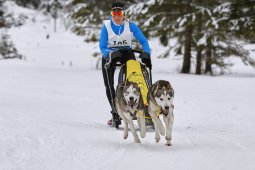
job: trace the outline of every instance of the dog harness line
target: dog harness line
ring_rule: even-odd
[[[161,109],[159,108],[154,116],[148,117],[150,116],[144,116],[143,113],[144,112],[138,111],[137,112],[138,117],[143,117],[149,119],[153,119],[151,118],[158,117],[160,115],[161,111]]]
[[[145,116],[141,115],[144,113],[140,111],[136,111],[135,114],[137,113],[139,117],[142,117],[150,119],[156,117],[158,117],[162,112],[162,110],[159,106],[158,108],[155,115],[150,117],[149,116]],[[174,109],[174,105],[173,104],[171,105],[172,109]]]

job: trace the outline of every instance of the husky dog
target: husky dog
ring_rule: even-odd
[[[167,142],[166,144],[167,146],[171,146],[172,132],[172,127],[174,119],[173,112],[174,105],[173,107],[173,105],[174,91],[171,85],[168,81],[162,80],[160,80],[156,82],[150,87],[148,94],[148,105],[149,113],[151,117],[154,124],[155,130],[155,141],[159,143],[160,137],[160,133],[163,137],[165,134],[165,130],[166,132],[166,136],[165,138]],[[162,122],[159,117],[159,113],[163,115],[163,120],[165,124],[165,129]]]
[[[140,130],[141,130],[140,135],[143,139],[146,135],[146,131],[145,122],[144,111],[143,113],[144,106],[141,94],[140,89],[136,83],[125,81],[118,85],[117,87],[115,101],[116,108],[119,115],[122,119],[124,123],[124,139],[127,139],[128,135],[128,125],[129,125],[135,141],[137,143],[141,143],[141,142],[137,134],[133,123],[133,119],[137,119]]]

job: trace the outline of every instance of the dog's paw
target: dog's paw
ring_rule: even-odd
[[[128,137],[128,134],[124,134],[123,137],[125,139],[129,138]]]
[[[145,138],[146,134],[145,132],[141,132],[140,134],[141,138]]]
[[[160,138],[155,138],[155,142],[158,143],[160,140]]]
[[[141,143],[140,139],[138,138],[139,139],[135,139],[136,144],[137,143]]]
[[[170,142],[168,142],[164,145],[168,146],[172,146],[172,143]]]
[[[164,145],[168,146],[172,146],[171,139],[173,138],[169,137],[166,137],[166,139],[167,143]]]

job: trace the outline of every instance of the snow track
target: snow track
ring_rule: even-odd
[[[78,69],[39,67],[22,61],[14,60],[11,61],[1,61],[0,68],[1,85],[0,90],[1,95],[0,106],[0,133],[1,137],[0,146],[0,160],[2,170],[33,170],[94,169],[138,169],[142,168],[149,169],[153,168],[164,169],[171,167],[175,169],[243,169],[253,170],[254,166],[253,160],[255,155],[253,125],[254,115],[249,111],[255,107],[247,98],[251,98],[254,94],[239,88],[233,84],[240,86],[239,78],[229,78],[225,81],[220,77],[194,77],[192,82],[198,84],[199,88],[186,92],[182,83],[185,79],[189,84],[189,77],[173,74],[169,76],[176,88],[175,111],[175,119],[173,131],[173,147],[165,147],[164,136],[159,143],[155,143],[154,134],[149,128],[145,139],[141,139],[142,144],[134,143],[130,131],[128,140],[123,139],[122,125],[119,130],[107,126],[106,122],[109,117],[107,113],[109,109],[104,93],[100,71],[88,71]],[[218,101],[218,96],[228,90],[230,86],[235,88],[235,94],[241,93],[246,97],[242,100],[238,100],[238,104]],[[215,92],[209,95],[210,100],[206,101],[208,96],[200,93],[206,91],[207,86],[200,85],[205,80],[213,84],[224,81],[221,91],[215,87],[210,87]],[[253,79],[247,78],[240,78],[244,81],[241,85],[247,90],[254,85]],[[161,74],[155,73],[155,78],[160,78]],[[236,95],[224,97],[229,100]],[[92,85],[86,81],[96,82]],[[242,115],[239,114],[239,110],[243,110]],[[210,105],[212,100],[215,106]],[[199,102],[204,103],[199,106]]]

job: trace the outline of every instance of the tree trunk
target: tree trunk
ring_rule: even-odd
[[[185,35],[184,52],[184,57],[182,69],[181,73],[190,73],[191,59],[191,51],[192,35],[192,27],[190,24],[186,29]]]
[[[1,9],[2,9],[2,4],[1,0],[0,0],[0,28],[3,27],[5,27],[5,23],[3,15],[4,15],[4,13]]]
[[[211,47],[209,46],[207,46],[206,51],[206,59],[205,74],[209,73],[208,72],[212,75],[213,75],[212,68],[212,61],[211,56],[212,58],[211,54],[212,56]]]
[[[197,55],[196,59],[197,57],[196,62],[196,74],[200,75],[201,74],[202,60],[202,46],[198,46],[197,49]]]
[[[54,31],[56,34],[57,30],[57,24],[56,26],[57,22],[56,24],[57,20],[58,19],[54,18]]]

